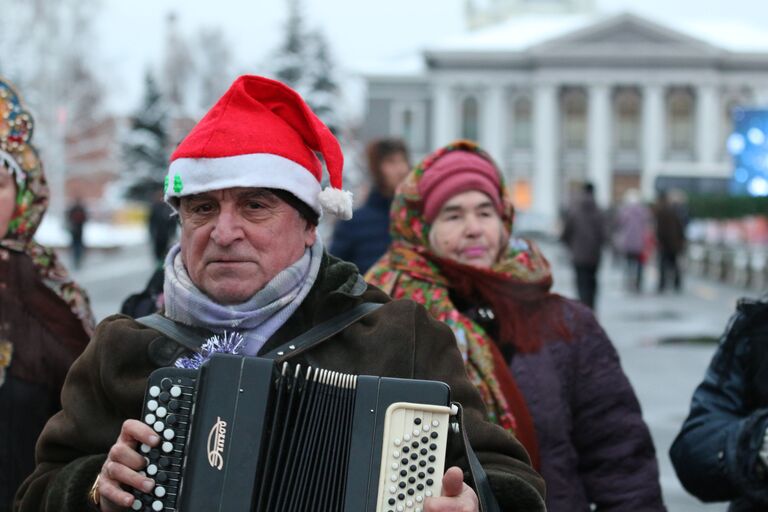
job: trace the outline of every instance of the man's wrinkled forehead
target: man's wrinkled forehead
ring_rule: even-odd
[[[279,201],[277,195],[271,190],[266,188],[252,187],[234,187],[223,189],[206,191],[175,198],[178,201],[177,206],[182,206],[189,203],[207,199],[211,199],[220,200],[229,197],[240,199],[246,198],[249,199],[258,199],[272,201]]]

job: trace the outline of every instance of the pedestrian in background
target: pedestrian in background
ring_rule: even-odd
[[[549,264],[533,243],[511,236],[514,210],[501,174],[489,156],[472,142],[458,141],[429,155],[409,175],[398,190],[391,207],[393,241],[387,254],[368,272],[365,279],[397,299],[408,298],[425,305],[429,312],[452,328],[468,374],[484,399],[489,419],[518,436],[547,483],[546,505],[549,512],[628,511],[663,511],[654,447],[634,392],[621,367],[615,349],[588,307],[550,292],[552,280]]]
[[[606,239],[606,231],[605,220],[595,201],[594,194],[594,186],[590,183],[585,183],[580,193],[566,214],[561,240],[569,248],[576,279],[576,285],[579,298],[585,305],[594,310],[598,286],[597,276],[601,259],[602,249]]]
[[[666,192],[660,190],[654,210],[656,222],[656,236],[657,242],[659,275],[658,292],[663,293],[668,285],[679,293],[682,289],[682,277],[679,262],[679,258],[685,247],[685,235],[683,221],[680,213],[668,200]]]
[[[83,255],[85,250],[83,237],[85,225],[88,219],[88,213],[81,199],[78,197],[67,211],[67,224],[71,239],[71,246],[73,266],[77,269],[81,267]]]
[[[0,233],[3,237],[0,241],[0,512],[10,512],[16,489],[34,469],[34,450],[36,441],[48,418],[60,409],[59,395],[68,369],[85,347],[93,328],[93,318],[86,293],[72,281],[52,250],[36,243],[33,238],[48,205],[49,191],[37,153],[31,143],[33,120],[21,103],[17,94],[8,83],[0,79]]]
[[[745,299],[740,300],[707,370],[703,381],[694,392],[689,414],[670,449],[670,457],[678,477],[687,491],[705,502],[730,501],[729,512],[763,512],[768,510],[768,294],[759,300]]]
[[[642,203],[639,189],[628,189],[624,194],[623,203],[618,212],[615,225],[615,235],[616,243],[625,260],[625,285],[628,290],[639,294],[643,288],[643,281],[644,267],[647,256],[648,243],[651,230],[652,216],[650,210]]]
[[[370,141],[366,150],[369,170],[372,182],[370,193],[364,206],[356,210],[351,220],[337,222],[330,248],[330,253],[342,259],[356,264],[361,272],[365,272],[381,255],[385,253],[390,242],[389,225],[389,212],[392,198],[397,187],[410,170],[409,155],[404,141],[396,138],[386,138]]]
[[[171,242],[175,236],[177,224],[178,224],[176,217],[172,217],[173,210],[167,205],[163,199],[163,194],[160,189],[154,196],[150,208],[148,219],[148,227],[154,256],[157,264],[162,265]]]

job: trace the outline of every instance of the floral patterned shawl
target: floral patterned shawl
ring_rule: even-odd
[[[392,242],[388,251],[366,274],[367,281],[381,288],[395,298],[408,298],[424,305],[436,319],[443,321],[452,329],[465,362],[468,375],[479,390],[487,407],[490,420],[513,432],[517,427],[509,392],[504,394],[504,381],[513,380],[495,343],[482,327],[459,311],[449,296],[449,290],[454,289],[457,276],[470,276],[469,280],[489,283],[489,287],[504,288],[512,300],[507,304],[517,304],[552,296],[548,293],[552,280],[549,265],[540,252],[532,243],[519,239],[512,239],[504,256],[490,269],[479,269],[444,260],[431,253],[428,236],[430,228],[421,215],[422,200],[418,192],[418,184],[425,171],[439,158],[450,151],[461,150],[475,152],[492,162],[491,158],[473,142],[457,141],[428,156],[409,174],[396,193],[391,209],[390,230]],[[510,335],[505,334],[504,317],[497,313],[501,321],[501,338],[511,336],[517,350],[523,352],[539,349],[535,343],[523,344],[518,342],[523,332],[536,332],[526,324],[517,326],[517,336],[513,328]],[[514,211],[510,195],[501,178],[500,192],[503,206],[502,220],[507,233],[511,233]],[[515,296],[516,291],[523,291],[520,297]]]
[[[86,333],[90,336],[94,328],[94,320],[87,295],[69,276],[67,271],[51,249],[44,247],[32,239],[41,222],[48,205],[49,190],[38,153],[31,143],[33,128],[33,120],[30,114],[23,109],[19,96],[9,83],[0,78],[0,166],[9,172],[15,180],[17,189],[16,206],[7,231],[0,241],[0,248],[25,253],[30,257],[43,282],[63,300],[82,323]]]

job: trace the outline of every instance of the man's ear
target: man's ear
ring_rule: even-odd
[[[317,226],[309,221],[306,221],[305,237],[304,239],[306,247],[311,247],[315,243],[317,235]]]

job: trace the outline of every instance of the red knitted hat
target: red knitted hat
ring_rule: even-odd
[[[290,192],[320,214],[326,211],[346,220],[352,217],[352,193],[342,190],[343,155],[337,139],[294,90],[279,82],[258,76],[245,75],[238,78],[230,88],[198,123],[173,153],[165,185],[165,199],[234,187],[259,187],[280,189]],[[321,191],[322,165],[315,152],[322,154],[329,176],[330,186]]]
[[[458,193],[472,190],[476,190],[484,193],[490,198],[499,214],[503,214],[500,178],[497,170],[492,162],[475,153],[462,150],[455,150],[447,153],[439,158],[428,168],[424,172],[418,186],[419,194],[422,198],[423,204],[423,212],[425,220],[430,223],[434,220],[445,202]]]

